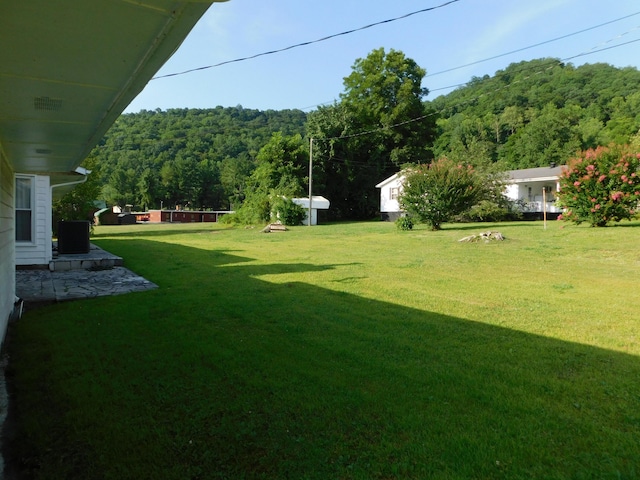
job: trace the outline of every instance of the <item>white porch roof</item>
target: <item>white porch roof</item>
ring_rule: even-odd
[[[542,167],[507,171],[509,183],[525,183],[549,181],[556,181],[559,179],[562,172],[563,166],[556,167]]]
[[[71,172],[81,163],[115,120],[177,48],[198,20],[215,0],[84,0],[0,0],[0,92],[0,150],[15,171],[25,173]]]

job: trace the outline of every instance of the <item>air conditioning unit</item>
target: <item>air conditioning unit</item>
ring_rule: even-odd
[[[58,254],[84,254],[89,253],[90,249],[89,232],[90,234],[90,225],[89,221],[60,221],[58,224]]]

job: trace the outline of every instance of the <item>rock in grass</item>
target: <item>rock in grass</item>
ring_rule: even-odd
[[[277,222],[275,223],[269,224],[264,227],[261,231],[261,233],[282,232],[287,231],[287,230],[286,226],[281,223]]]
[[[468,236],[463,238],[458,241],[461,242],[477,242],[482,240],[486,242],[495,241],[502,241],[506,239],[500,232],[494,231],[488,231],[477,234]]]

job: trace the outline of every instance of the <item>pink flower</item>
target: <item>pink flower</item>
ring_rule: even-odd
[[[592,172],[595,170],[595,166],[591,164],[590,166],[589,164],[586,168],[587,171]]]
[[[557,220],[563,220],[564,216],[563,218],[563,214],[559,214],[557,218]]]
[[[601,207],[601,205],[600,204],[596,204],[595,206],[595,210],[599,210]]]
[[[575,181],[573,185],[576,187],[579,187],[581,184],[581,182],[579,181]]]
[[[622,175],[621,178],[621,179],[623,182],[627,182],[628,181],[628,177],[626,175]]]
[[[615,203],[615,201],[619,201],[622,198],[623,194],[622,192],[615,192],[611,194],[611,198]]]
[[[604,175],[600,175],[599,179],[598,177],[598,182],[602,182],[607,178],[606,175],[602,174]]]
[[[590,198],[591,202],[595,203],[597,200],[596,198],[591,198],[591,200]]]

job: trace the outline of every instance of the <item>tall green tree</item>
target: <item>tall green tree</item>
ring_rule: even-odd
[[[246,184],[255,166],[254,162],[245,151],[235,158],[231,157],[226,157],[220,164],[220,179],[228,207],[232,209],[238,208],[245,198]]]
[[[381,180],[395,172],[404,164],[428,160],[431,156],[430,148],[435,134],[434,118],[426,108],[423,100],[428,91],[420,85],[426,72],[402,52],[380,48],[371,52],[366,58],[357,59],[352,68],[351,74],[344,79],[344,89],[340,101],[329,107],[322,107],[308,116],[307,135],[314,139],[314,161],[318,168],[314,172],[314,190],[330,198],[334,216],[340,218],[370,218],[375,215],[379,200],[374,186]]]
[[[396,166],[408,163],[415,163],[425,159],[426,152],[434,137],[434,119],[425,108],[423,101],[429,90],[422,87],[422,81],[426,73],[414,60],[393,49],[386,53],[383,47],[372,51],[366,58],[357,59],[352,68],[352,73],[344,79],[345,90],[339,97],[359,129],[383,129],[367,137],[368,156],[372,154],[380,158],[372,159],[382,162],[390,161]],[[370,147],[379,143],[382,147],[377,152]]]

